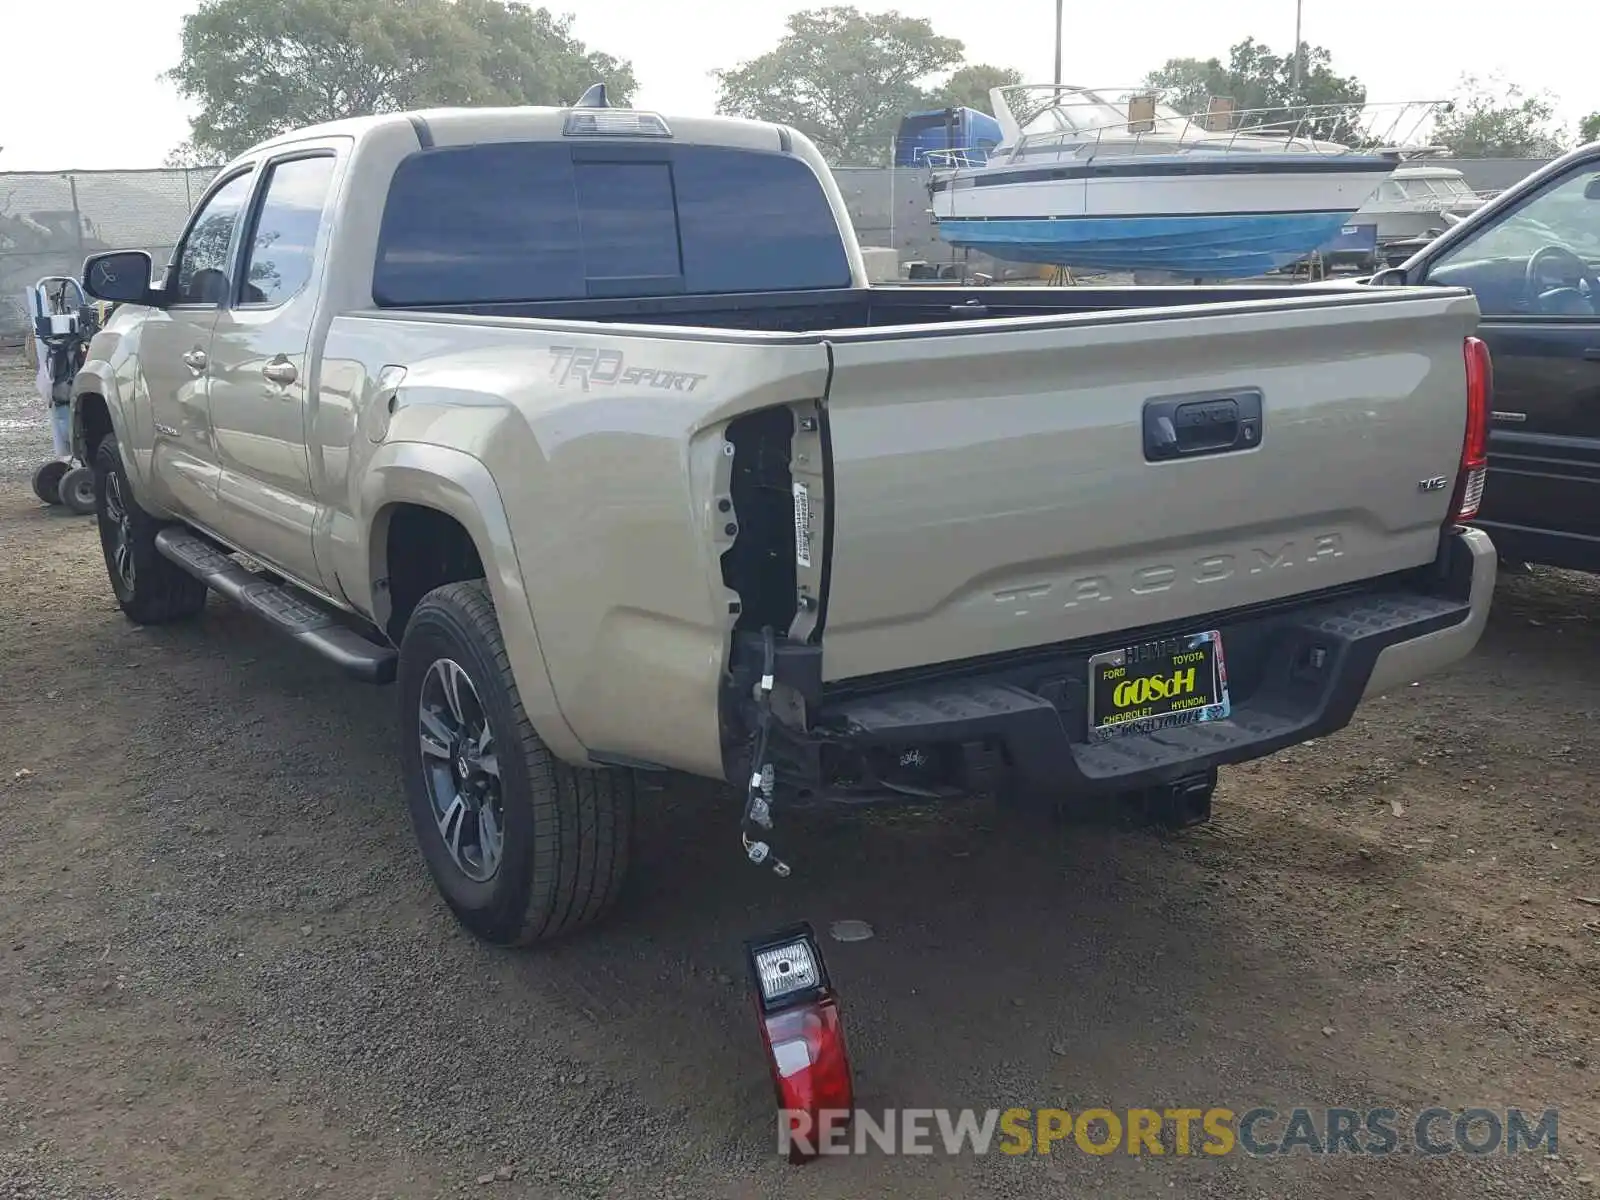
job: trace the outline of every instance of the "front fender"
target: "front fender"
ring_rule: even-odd
[[[96,395],[104,401],[119,448],[123,452],[126,468],[137,495],[146,490],[143,486],[148,466],[148,453],[140,457],[135,436],[136,423],[125,410],[124,397],[114,367],[105,360],[89,359],[74,377],[71,394],[73,451],[81,460],[88,461],[88,448],[85,444],[81,408],[82,397]]]
[[[523,706],[541,739],[557,757],[579,764],[587,760],[587,750],[574,733],[558,705],[500,493],[484,463],[461,450],[417,442],[386,442],[379,448],[363,473],[358,493],[365,535],[362,576],[348,580],[341,573],[340,584],[348,597],[386,626],[389,614],[387,551],[389,519],[399,505],[411,504],[439,511],[461,523],[477,546]]]
[[[74,377],[71,396],[71,424],[74,454],[88,463],[81,399],[86,396],[99,396],[104,403],[122,460],[138,504],[158,518],[171,514],[156,498],[163,493],[153,478],[153,414],[139,383],[137,325],[127,329],[117,323],[121,313],[114,315],[112,325],[96,334],[90,342],[86,361]],[[124,320],[134,320],[131,313]]]

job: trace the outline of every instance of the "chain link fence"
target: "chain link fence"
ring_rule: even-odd
[[[215,174],[216,168],[109,171],[33,172],[0,172],[0,343],[14,345],[23,341],[31,323],[25,295],[39,278],[54,275],[78,276],[85,255],[104,249],[141,249],[150,252],[158,267],[165,263],[193,205]]]

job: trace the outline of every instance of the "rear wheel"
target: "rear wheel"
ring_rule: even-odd
[[[445,585],[426,594],[413,612],[402,640],[399,665],[401,753],[411,815],[423,856],[440,892],[463,925],[489,943],[527,945],[571,931],[597,919],[613,905],[626,875],[635,785],[630,772],[576,768],[556,760],[539,739],[523,709],[486,584],[482,580]]]
[[[93,466],[98,530],[111,585],[123,613],[138,624],[162,624],[194,616],[204,608],[207,586],[162,556],[153,542],[161,524],[136,503],[113,437],[107,436],[98,445]]]

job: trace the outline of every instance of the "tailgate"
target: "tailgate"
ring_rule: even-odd
[[[1462,291],[1418,290],[1371,296],[1341,296],[975,323],[961,329],[854,332],[831,336],[834,369],[826,400],[833,461],[831,547],[823,657],[825,678],[838,680],[1167,624],[1363,580],[1433,560],[1458,469],[1467,407],[1462,342],[1476,328],[1477,304]],[[1234,448],[1161,458],[1173,445],[1213,447],[1258,403],[1261,423]]]

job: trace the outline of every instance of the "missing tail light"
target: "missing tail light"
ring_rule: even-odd
[[[1460,523],[1474,517],[1479,511],[1487,477],[1489,424],[1492,399],[1492,363],[1486,343],[1474,336],[1464,340],[1467,394],[1467,419],[1458,475],[1452,503],[1450,521]]]
[[[787,407],[773,407],[746,414],[730,423],[726,436],[733,449],[730,484],[731,510],[727,517],[737,536],[721,560],[724,583],[739,595],[741,604],[736,629],[756,631],[768,626],[781,635],[787,632],[797,613],[796,515],[791,460],[794,417]]]

